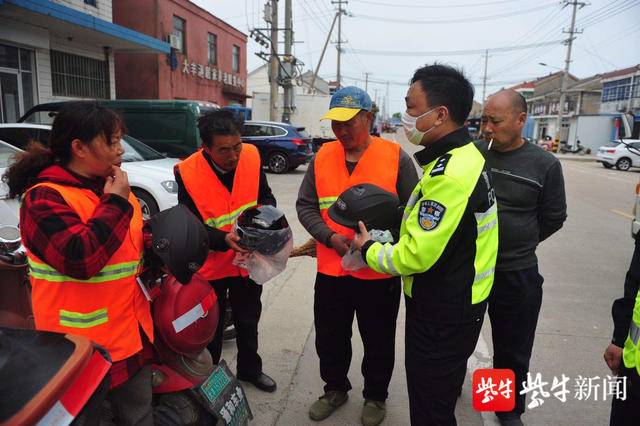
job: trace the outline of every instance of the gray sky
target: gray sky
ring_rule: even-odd
[[[452,0],[448,1],[426,0],[349,0],[345,8],[352,16],[342,17],[343,40],[347,41],[341,63],[342,84],[364,86],[365,71],[370,73],[368,90],[373,99],[377,93],[381,104],[389,86],[389,109],[391,113],[404,110],[404,97],[409,79],[416,67],[437,61],[461,67],[476,87],[476,100],[481,102],[484,55],[474,51],[489,49],[487,95],[501,88],[558,71],[538,64],[542,62],[554,67],[563,67],[567,48],[562,43],[512,51],[490,51],[495,48],[543,43],[565,39],[562,29],[569,29],[572,6],[562,7],[562,2],[555,0]],[[640,63],[640,0],[591,0],[588,5],[578,10],[576,22],[578,30],[583,30],[574,43],[570,72],[580,78],[634,65]],[[305,69],[315,69],[336,9],[330,0],[293,0],[293,26],[297,43],[294,47],[294,54],[305,63]],[[265,0],[193,0],[199,5],[247,34],[251,28],[267,26],[262,17]],[[336,47],[330,44],[318,74],[326,79],[336,79]],[[265,63],[254,54],[262,49],[254,40],[248,40],[248,71]],[[284,15],[284,0],[279,0],[280,20]],[[473,51],[463,55],[436,52]],[[338,40],[336,26],[331,41]],[[403,56],[391,56],[389,51],[395,51]]]

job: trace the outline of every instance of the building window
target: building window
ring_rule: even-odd
[[[20,116],[34,105],[35,94],[36,90],[35,79],[35,64],[33,51],[23,49],[13,46],[0,44],[0,122],[16,122]]]
[[[233,72],[239,72],[240,70],[240,49],[238,46],[234,45],[233,46],[232,67]]]
[[[214,65],[217,63],[217,38],[216,34],[208,33],[208,63]]]
[[[631,90],[631,78],[626,78],[618,80],[604,83],[603,85],[602,98],[602,102],[609,102],[625,100],[629,99],[630,94]]]
[[[173,18],[173,33],[178,39],[178,51],[185,54],[185,20],[179,17],[174,15]]]
[[[90,5],[96,7],[97,7],[97,0],[84,0],[84,3],[88,5]]]
[[[53,50],[51,50],[51,61],[52,83],[53,95],[60,96],[78,97],[87,98],[108,98],[107,87],[107,65],[106,61],[86,57]]]

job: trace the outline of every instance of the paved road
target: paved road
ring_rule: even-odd
[[[635,185],[640,177],[640,173],[606,170],[597,163],[562,159],[568,197],[569,218],[563,229],[539,247],[540,269],[545,278],[543,307],[540,316],[531,368],[532,372],[540,372],[550,386],[553,377],[564,374],[570,378],[567,389],[572,391],[564,405],[552,396],[541,406],[528,411],[522,419],[529,425],[608,425],[609,402],[589,400],[581,401],[574,399],[575,380],[579,375],[589,378],[608,374],[601,356],[610,339],[612,325],[610,317],[611,301],[622,294],[623,279],[633,250],[629,223]],[[285,272],[264,286],[262,319],[260,326],[260,352],[264,361],[264,370],[277,380],[279,388],[275,394],[264,394],[247,385],[247,391],[255,417],[254,425],[300,425],[315,424],[307,418],[307,407],[320,395],[322,388],[314,344],[313,315],[313,286],[315,271],[315,259],[291,259]],[[409,425],[404,365],[404,308],[402,304],[398,320],[396,367],[390,388],[386,425]],[[284,175],[269,175],[269,180],[281,207],[285,212],[293,228],[296,245],[305,242],[309,236],[298,223],[295,213],[295,198],[306,168],[302,167],[292,173]],[[362,402],[360,364],[362,357],[362,345],[354,323],[353,360],[350,375],[353,387],[348,403],[322,424],[331,425],[358,425]],[[457,409],[458,423],[462,425],[496,425],[494,415],[475,412],[471,406],[471,384],[468,376]],[[487,318],[477,348],[469,363],[469,370],[491,366],[491,331]],[[235,343],[226,342],[223,355],[231,364],[235,364]],[[402,138],[400,142],[407,151],[414,153],[415,149]]]

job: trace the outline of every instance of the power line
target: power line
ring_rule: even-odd
[[[639,4],[633,1],[625,5],[621,5],[620,8],[609,11],[607,14],[600,15],[600,16],[586,23],[582,23],[583,28],[587,28],[604,21],[610,19],[610,18],[626,11],[634,7],[637,7]]]
[[[356,3],[361,3],[380,6],[394,7],[405,8],[420,8],[437,9],[454,8],[467,7],[484,6],[508,3],[511,3],[520,0],[502,0],[489,2],[477,3],[458,4],[448,5],[443,5],[407,4],[401,4],[385,2],[374,1],[360,0],[351,0]]]
[[[482,16],[473,16],[460,18],[433,20],[409,20],[367,15],[353,15],[354,18],[394,23],[413,24],[418,24],[422,25],[427,24],[442,24],[465,23],[475,23],[525,14],[548,8],[552,5],[558,4],[555,2],[554,2],[536,6],[537,7],[498,14]]]
[[[588,21],[598,17],[599,15],[608,13],[612,8],[615,9],[613,6],[616,2],[617,4],[619,0],[614,0],[584,16],[578,21],[578,24],[583,25],[587,23]]]
[[[447,51],[422,51],[424,52],[408,51],[382,50],[351,49],[353,52],[364,55],[385,56],[461,56],[483,54],[488,49],[491,53],[496,52],[501,52],[521,50],[564,43],[564,40],[556,40],[545,42],[514,46],[506,46],[493,48]]]

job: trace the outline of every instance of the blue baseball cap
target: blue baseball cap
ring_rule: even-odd
[[[355,86],[347,86],[335,92],[331,98],[329,111],[320,120],[327,119],[343,122],[347,121],[354,117],[361,110],[371,111],[372,107],[372,102],[370,96],[363,90]]]

